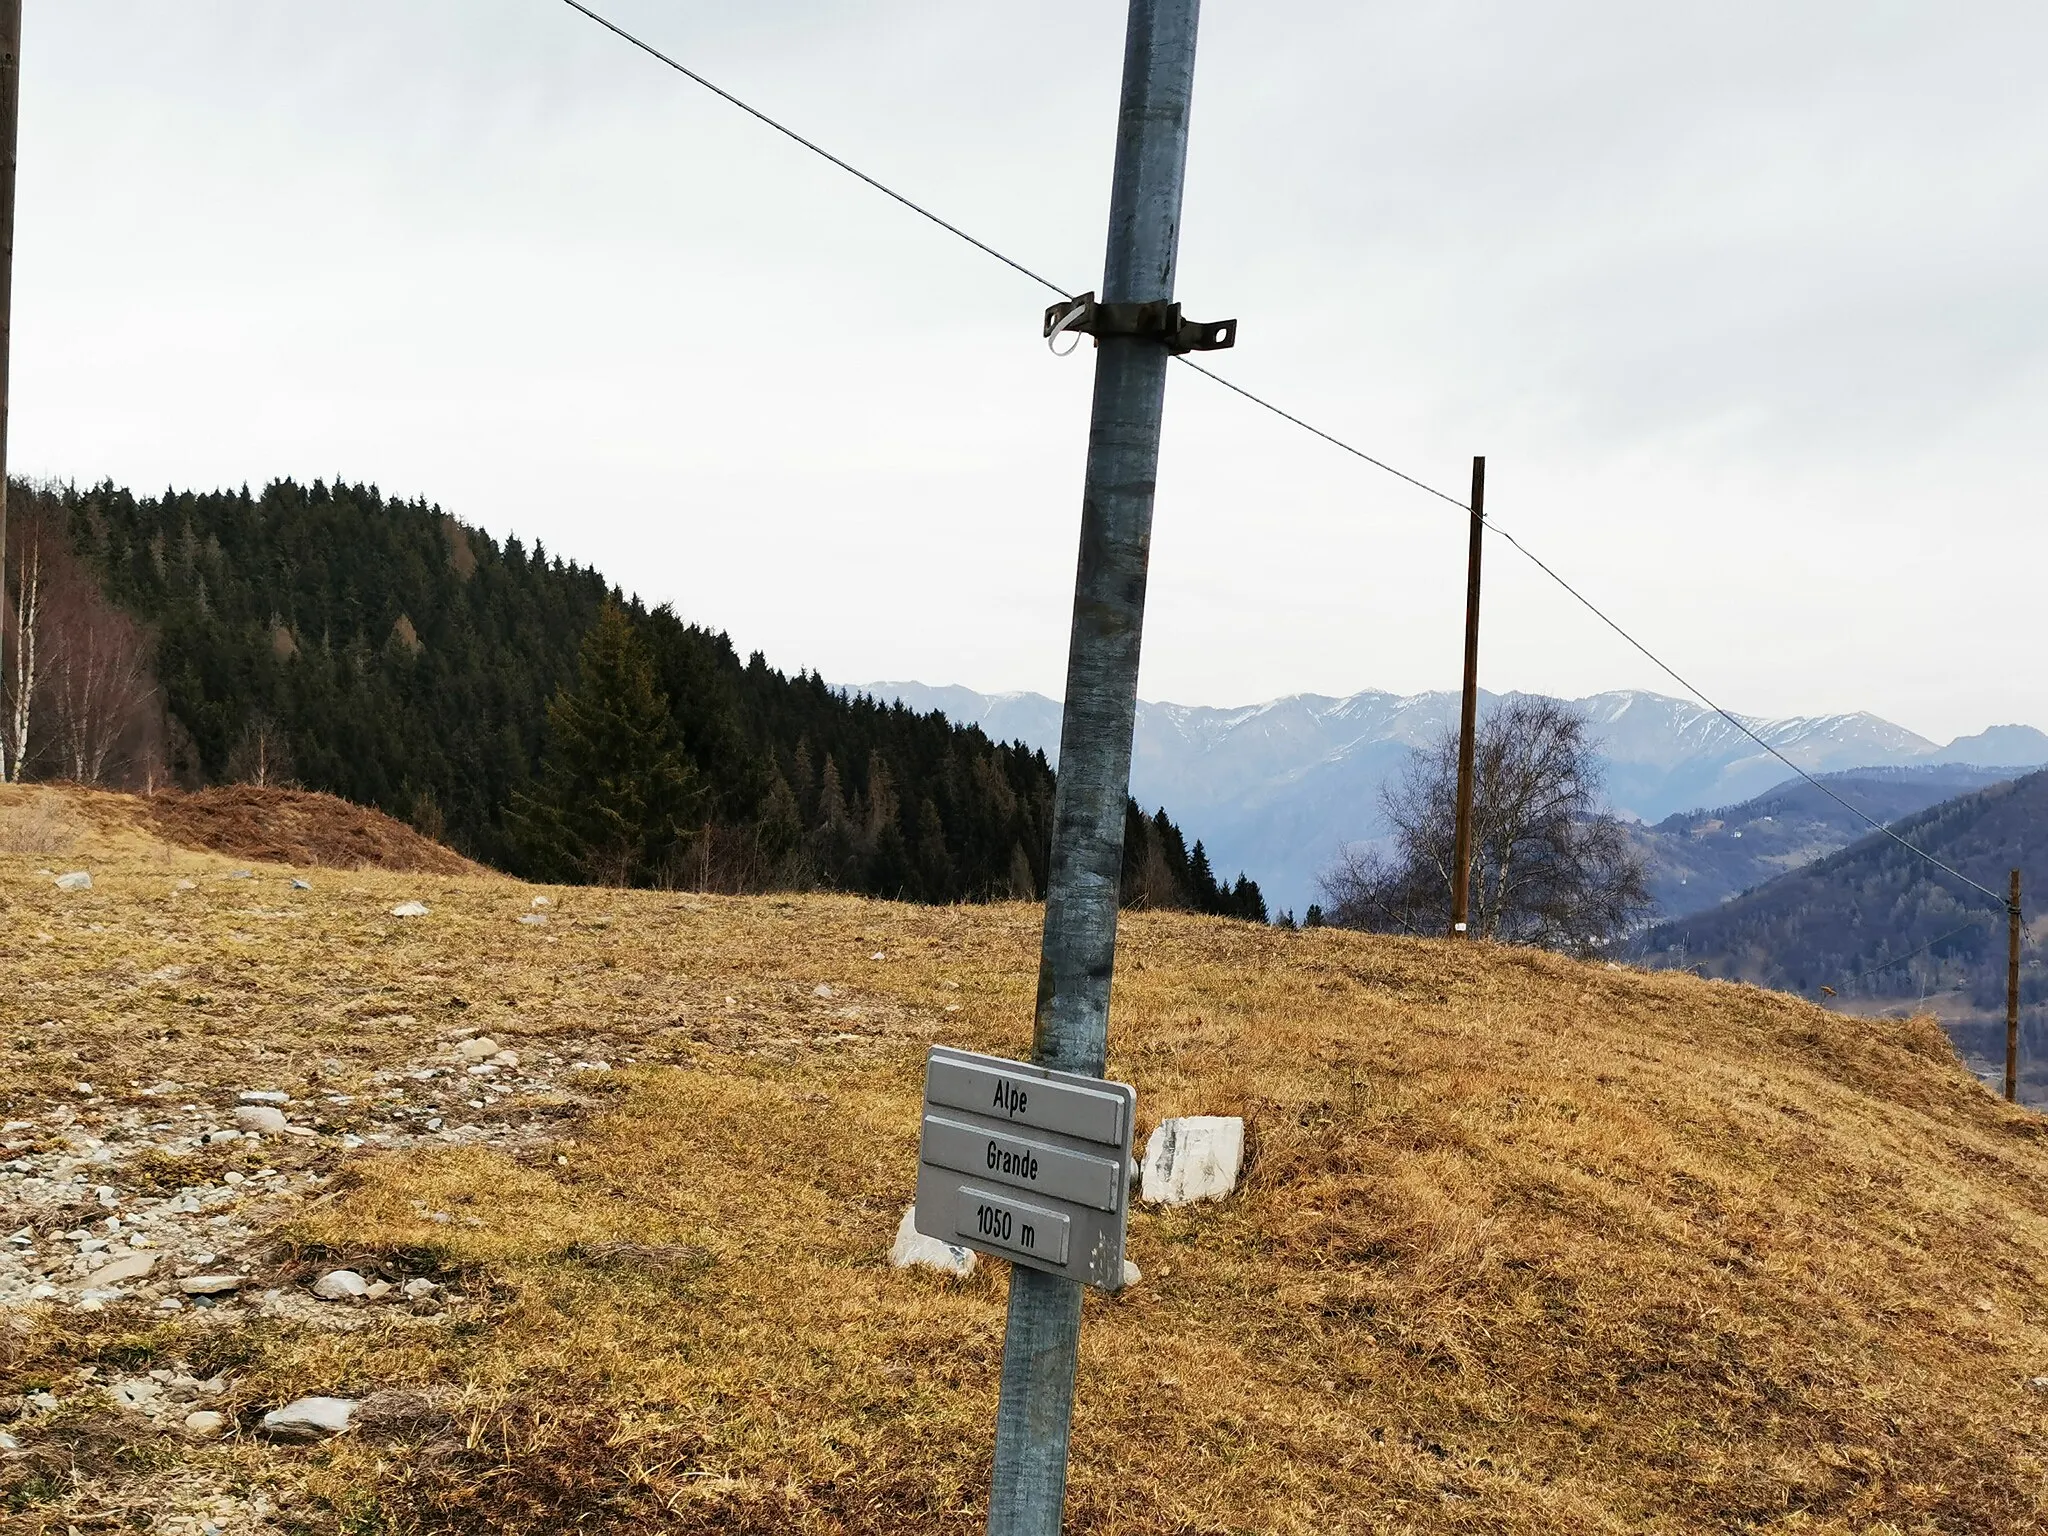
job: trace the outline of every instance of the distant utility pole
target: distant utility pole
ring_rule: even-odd
[[[1473,457],[1464,664],[1453,877],[1451,936],[1470,938],[1469,907],[1471,872],[1481,578],[1484,531],[1485,457]]]
[[[2010,876],[2008,977],[2006,1025],[2006,1055],[2004,1089],[2007,1100],[2016,1102],[2018,1081],[2020,959],[2022,931],[2021,908],[2021,870],[2013,869]]]
[[[7,440],[9,397],[9,362],[11,355],[11,286],[14,240],[19,99],[19,72],[22,0],[0,0],[0,613],[4,613],[7,516]],[[0,782],[9,778],[5,736],[0,734]],[[4,623],[0,623],[0,664],[4,664]],[[4,665],[0,665],[0,678],[4,678]]]
[[[1199,0],[1130,0],[1102,296],[1062,302],[1047,313],[1046,326],[1096,336],[1097,354],[1032,1055],[1037,1064],[1098,1077],[1104,1072],[1145,591],[1165,380],[1173,352],[1227,345],[1236,325],[1183,325],[1173,297]],[[1057,1536],[1062,1520],[1083,1291],[1081,1283],[1018,1265],[1011,1272],[988,1526],[991,1536]]]

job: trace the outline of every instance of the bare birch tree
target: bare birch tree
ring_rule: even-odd
[[[32,511],[16,517],[11,542],[14,577],[11,600],[7,600],[6,583],[0,579],[0,620],[11,643],[6,648],[6,672],[0,680],[0,763],[9,781],[20,782],[33,741],[34,708],[41,681],[41,635],[44,625],[48,577],[58,531],[47,516]]]
[[[119,750],[141,730],[143,711],[155,691],[150,673],[146,638],[137,622],[107,602],[88,573],[76,560],[63,560],[44,577],[43,710],[59,773],[77,783],[100,784],[122,765]]]
[[[1479,937],[1588,954],[1626,933],[1650,908],[1644,873],[1619,821],[1600,810],[1601,770],[1582,715],[1555,700],[1514,697],[1484,718],[1476,736],[1472,866],[1469,870],[1472,930]],[[1382,792],[1382,810],[1394,830],[1392,850],[1347,850],[1322,881],[1332,923],[1378,931],[1438,935],[1448,930],[1454,867],[1458,734],[1453,727],[1418,749],[1406,774]]]

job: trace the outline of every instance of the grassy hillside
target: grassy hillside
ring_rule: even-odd
[[[1672,920],[1701,912],[1765,882],[1863,839],[1870,825],[1818,788],[1795,780],[1737,805],[1674,814],[1655,824],[1633,827],[1632,840],[1644,857],[1651,893],[1661,917]],[[2012,778],[2014,771],[1949,763],[1945,765],[1863,769],[1823,776],[1828,788],[1865,815],[1887,824],[1957,795]]]
[[[204,1517],[233,1532],[979,1532],[1006,1293],[999,1264],[963,1284],[889,1269],[884,1256],[913,1179],[922,1052],[934,1040],[1015,1054],[1027,1035],[1040,913],[1030,906],[916,907],[834,896],[726,898],[527,886],[496,876],[288,869],[170,846],[138,823],[65,806],[70,848],[0,855],[0,978],[12,1003],[0,1072],[11,1242],[0,1246],[4,1391],[52,1394],[18,1410],[0,1480],[15,1529],[60,1532]],[[1517,952],[1142,912],[1126,916],[1110,1060],[1139,1089],[1140,1133],[1171,1113],[1244,1113],[1253,1150],[1245,1188],[1226,1204],[1134,1216],[1135,1288],[1087,1303],[1069,1529],[1092,1532],[2014,1532],[2042,1527],[2048,1424],[2048,1156],[2038,1116],[2000,1104],[1960,1069],[1931,1021],[1858,1021],[1750,988]],[[73,1306],[74,1232],[114,1211],[164,1258],[130,1298]],[[361,1399],[356,1428],[321,1445],[273,1445],[250,1432],[265,1409],[307,1392]],[[304,1134],[199,1146],[247,1090],[283,1090]],[[236,1433],[200,1440],[109,1395],[178,1395],[197,1377]],[[306,1285],[334,1266],[437,1287],[408,1302],[321,1303]],[[154,1294],[194,1271],[247,1273],[239,1299],[163,1312]],[[518,1066],[475,1075],[452,1052],[476,1032],[518,1052]],[[93,890],[60,892],[45,873],[89,867]],[[34,809],[0,793],[0,838]],[[46,1269],[56,1298],[23,1299]]]

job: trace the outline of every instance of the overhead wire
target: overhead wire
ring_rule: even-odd
[[[1978,913],[1968,922],[1932,940],[1913,950],[1868,969],[1843,978],[1843,985],[1849,985],[1903,964],[1976,927],[1995,915],[1990,913]]]
[[[837,155],[578,0],[563,0],[564,4],[646,54],[892,200],[1062,298],[1073,299],[1075,294]],[[1501,538],[1679,686],[1794,773],[1900,847],[2006,908],[2009,899],[1909,842],[1799,766],[1740,717],[1712,700],[1494,520],[1486,517],[1484,527]],[[1469,503],[1399,469],[1183,355],[1176,360],[1228,390],[1344,452],[1440,500],[1469,513]]]

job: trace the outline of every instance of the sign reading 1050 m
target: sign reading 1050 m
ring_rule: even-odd
[[[937,1046],[928,1055],[915,1225],[927,1235],[1109,1289],[1121,1284],[1130,1187],[1129,1168],[1136,1093],[1127,1085]]]

